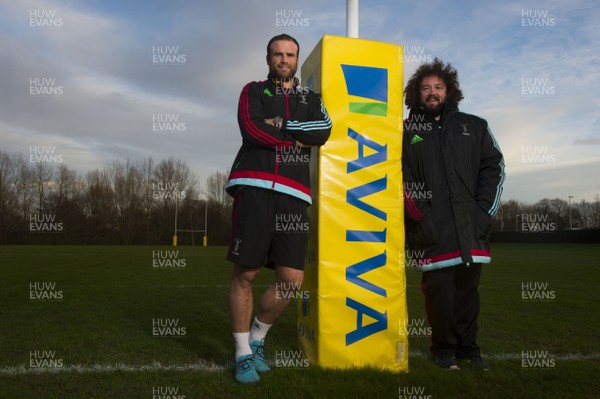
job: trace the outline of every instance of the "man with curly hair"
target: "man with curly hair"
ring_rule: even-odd
[[[482,264],[490,263],[489,233],[491,218],[498,212],[504,179],[504,163],[502,153],[485,120],[459,111],[458,103],[464,98],[458,82],[458,72],[450,65],[436,58],[433,62],[421,65],[409,80],[405,90],[405,103],[410,111],[404,125],[402,162],[403,166],[406,238],[407,251],[412,263],[422,270],[422,290],[425,297],[428,320],[432,330],[432,353],[438,366],[448,370],[460,370],[459,361],[466,361],[472,368],[488,370],[489,366],[482,358],[477,342],[479,303],[479,286]]]

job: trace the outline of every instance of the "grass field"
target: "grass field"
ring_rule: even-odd
[[[600,398],[600,322],[599,317],[600,245],[501,245],[493,247],[494,262],[484,269],[481,285],[480,345],[493,370],[486,372],[445,372],[434,367],[428,357],[427,322],[410,339],[410,372],[398,374],[371,369],[327,370],[316,367],[276,368],[255,386],[239,386],[233,380],[233,348],[226,305],[230,266],[224,259],[224,247],[178,247],[176,256],[169,247],[0,246],[0,398],[179,398],[430,398]],[[268,335],[267,356],[273,361],[275,351],[297,350],[295,306],[291,306]],[[426,319],[419,285],[420,272],[408,270],[409,321],[416,327]],[[264,270],[259,276],[255,290],[257,296],[272,279],[272,271]]]

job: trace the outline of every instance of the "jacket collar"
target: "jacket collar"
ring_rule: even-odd
[[[459,111],[457,103],[452,102],[447,102],[442,110],[441,119],[436,122],[441,123],[445,121],[445,120],[453,114]],[[429,118],[433,119],[424,109],[421,105],[415,109],[411,109],[409,115],[424,115]]]

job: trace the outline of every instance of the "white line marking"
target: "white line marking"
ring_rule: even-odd
[[[53,374],[73,372],[82,374],[99,373],[108,373],[117,371],[130,372],[144,372],[148,371],[152,372],[161,371],[191,371],[214,372],[220,372],[229,369],[233,367],[233,363],[220,365],[211,362],[199,361],[201,362],[190,364],[166,364],[164,365],[159,362],[154,362],[150,364],[140,365],[128,365],[121,363],[101,365],[66,365],[62,367],[27,368],[23,365],[15,367],[10,367],[0,368],[0,375],[18,375],[41,374]]]
[[[593,353],[587,354],[573,353],[554,355],[552,353],[548,353],[548,357],[555,360],[564,361],[573,361],[596,360],[600,359],[600,353]],[[522,353],[510,353],[490,354],[486,354],[485,351],[482,355],[483,359],[500,360],[522,360]],[[430,357],[431,356],[428,352],[418,351],[409,350],[409,357],[422,358]]]
[[[140,365],[127,365],[122,363],[99,365],[66,365],[62,367],[52,368],[28,368],[23,365],[12,367],[8,367],[0,368],[0,375],[7,376],[29,375],[36,374],[46,374],[73,373],[88,374],[109,373],[118,371],[129,372],[187,371],[206,372],[221,372],[233,369],[233,362],[222,364],[217,364],[213,362],[201,361],[197,363],[185,364],[162,364],[156,361],[150,364]],[[550,352],[549,358],[560,361],[575,361],[596,360],[600,359],[600,353],[582,354],[578,353],[562,354],[553,356]],[[511,353],[491,354],[487,355],[483,354],[484,359],[493,360],[522,360],[522,353]],[[416,358],[423,358],[430,357],[428,353],[420,351],[409,351],[409,357]]]

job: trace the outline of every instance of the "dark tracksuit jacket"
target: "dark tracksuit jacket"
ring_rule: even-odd
[[[504,179],[504,163],[502,153],[485,120],[475,116],[460,112],[455,104],[445,104],[440,124],[421,110],[412,110],[404,124],[402,163],[403,167],[405,211],[406,245],[417,264],[424,272],[469,263],[489,263],[491,259],[489,248],[489,231],[491,218],[498,212]]]
[[[329,137],[332,124],[323,104],[321,97],[316,93],[298,85],[297,78],[292,89],[285,89],[277,79],[270,76],[267,80],[249,83],[244,87],[240,96],[238,111],[238,121],[243,142],[232,166],[226,190],[232,197],[241,186],[252,186],[287,194],[312,204],[311,196],[309,170],[310,148],[296,147],[296,140],[304,144],[319,146],[324,144]],[[283,127],[279,130],[263,121],[278,116],[283,117]],[[295,161],[288,162],[289,158]]]

